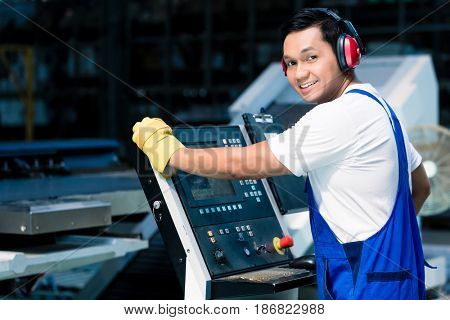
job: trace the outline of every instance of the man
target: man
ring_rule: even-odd
[[[257,179],[292,173],[298,176],[306,174],[309,200],[311,228],[315,245],[319,299],[421,299],[425,298],[424,275],[424,260],[415,213],[419,211],[430,192],[430,186],[420,156],[411,144],[391,108],[371,85],[359,83],[353,71],[364,51],[360,40],[352,25],[327,9],[306,9],[299,12],[283,26],[283,68],[290,84],[305,101],[319,103],[291,128],[267,141],[242,148],[189,149],[184,147],[171,133],[171,129],[162,120],[146,118],[133,127],[133,140],[148,156],[154,168],[167,176],[174,168],[198,175],[224,179]]]

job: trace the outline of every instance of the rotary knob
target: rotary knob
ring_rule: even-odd
[[[214,258],[215,258],[217,263],[220,264],[224,264],[226,259],[224,253],[221,249],[217,249],[214,253]]]

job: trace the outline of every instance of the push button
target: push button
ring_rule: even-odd
[[[213,237],[210,238],[211,243],[216,243],[216,239]]]
[[[241,232],[239,233],[238,234],[238,240],[240,241],[244,241],[245,240],[242,232]]]
[[[223,229],[219,229],[219,234],[222,235],[224,234],[224,230]]]
[[[228,228],[225,228],[224,230],[226,234],[229,234],[230,232]]]
[[[235,231],[240,232],[241,230],[242,229],[238,226],[234,228],[237,230]]]
[[[250,256],[251,254],[250,250],[248,248],[244,247],[243,251],[244,249],[244,253],[246,256]]]
[[[213,235],[214,235],[212,231],[207,231],[207,233],[209,237],[213,237]]]

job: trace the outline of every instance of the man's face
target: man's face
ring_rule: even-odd
[[[291,33],[285,38],[284,45],[284,54],[283,58],[287,67],[287,75],[289,83],[295,90],[306,102],[317,103],[323,103],[333,100],[342,85],[344,77],[338,65],[337,59],[330,44],[323,39],[320,27],[311,27],[304,30]]]

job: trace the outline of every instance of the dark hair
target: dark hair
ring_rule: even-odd
[[[309,8],[307,9],[303,9],[299,11],[290,19],[282,25],[281,30],[282,43],[290,33],[300,31],[315,26],[319,26],[324,40],[330,44],[335,55],[337,54],[336,47],[339,36],[343,31],[339,23],[332,16],[321,10]],[[333,10],[336,14],[338,13]]]

